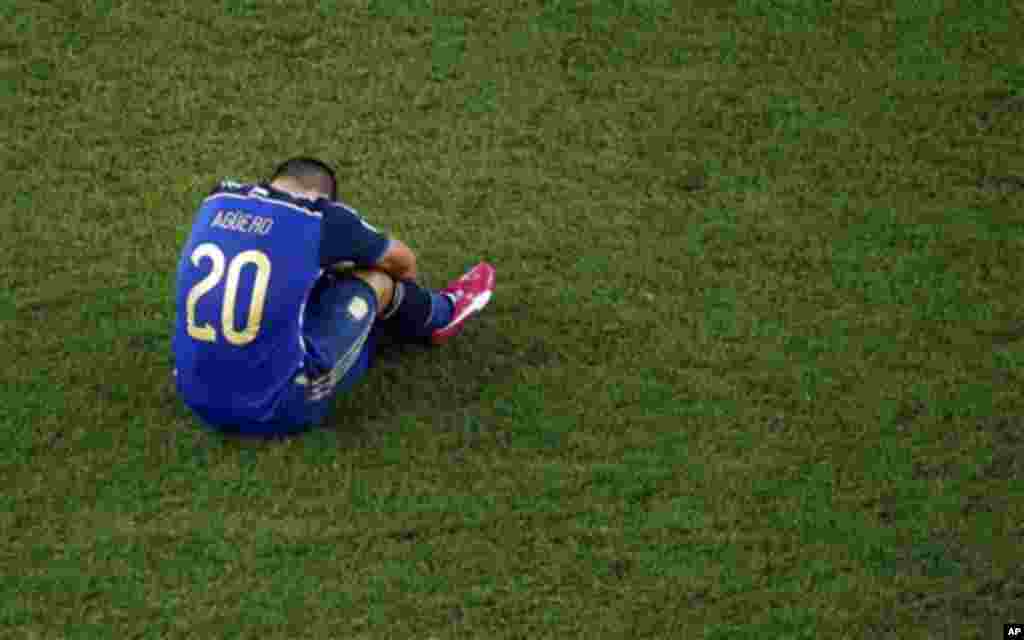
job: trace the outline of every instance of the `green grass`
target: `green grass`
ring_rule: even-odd
[[[45,3],[0,1],[0,152],[6,187],[0,197],[0,368],[0,482],[0,636],[16,638],[202,637],[359,638],[989,638],[1024,615],[1024,318],[1024,101],[1024,55],[1014,3],[615,0],[514,3],[416,0]],[[168,336],[176,259],[199,198],[219,178],[256,179],[285,156],[316,153],[340,168],[346,200],[417,249],[427,283],[437,285],[482,257],[499,267],[497,297],[471,329],[441,350],[397,349],[339,404],[328,427],[288,441],[261,443],[220,438],[199,429],[172,393]]]

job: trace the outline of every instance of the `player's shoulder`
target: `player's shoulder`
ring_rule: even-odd
[[[366,219],[359,211],[349,204],[343,201],[339,200],[319,199],[317,203],[327,220],[332,216],[339,216],[357,222],[368,230],[378,234],[383,233],[378,229],[369,223]]]
[[[220,201],[226,199],[244,199],[256,195],[261,195],[255,192],[259,188],[259,184],[241,182],[230,179],[222,179],[215,183],[213,187],[209,190],[204,199],[204,203],[214,201]]]
[[[273,188],[268,184],[260,182],[256,183],[242,182],[230,179],[224,179],[217,182],[210,192],[210,196],[223,195],[248,196],[280,200],[290,203],[304,203],[307,207],[311,205],[311,201],[296,197],[291,194]]]
[[[265,182],[247,183],[226,179],[218,182],[206,197],[206,201],[214,200],[220,198],[237,199],[255,199],[273,203],[315,218],[322,218],[321,213],[313,200],[300,197],[274,188]]]
[[[258,185],[251,183],[240,182],[232,179],[222,179],[216,183],[209,193],[210,196],[222,194],[247,195]]]

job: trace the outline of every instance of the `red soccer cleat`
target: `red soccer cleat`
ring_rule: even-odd
[[[495,268],[486,262],[481,262],[439,292],[453,301],[454,307],[451,321],[445,326],[434,331],[431,336],[431,342],[436,345],[443,343],[461,331],[467,319],[484,308],[492,297],[495,280]]]

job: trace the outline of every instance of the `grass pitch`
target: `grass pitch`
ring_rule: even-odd
[[[1024,13],[1013,3],[648,0],[477,2],[451,0],[141,2],[0,0],[0,153],[5,179],[0,204],[0,368],[0,482],[0,636],[16,638],[570,638],[990,638],[1024,616],[1024,279]],[[219,178],[259,179],[279,160],[298,153],[319,155],[341,168],[343,198],[417,249],[429,284],[438,285],[482,257],[496,263],[499,279],[494,302],[462,337],[442,349],[392,352],[360,387],[341,400],[329,428],[272,444],[222,439],[198,430],[172,393],[168,336],[175,262],[199,198]]]

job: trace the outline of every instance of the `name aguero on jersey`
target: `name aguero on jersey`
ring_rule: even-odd
[[[217,212],[209,227],[217,227],[232,231],[262,235],[267,235],[270,231],[273,224],[273,219],[253,215],[241,210],[223,210]]]

